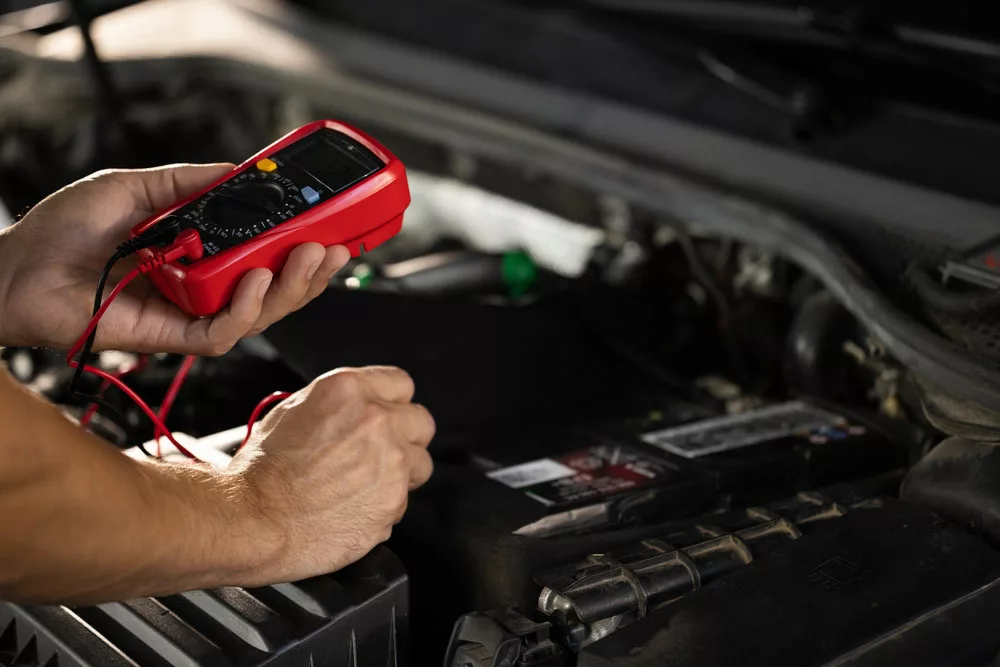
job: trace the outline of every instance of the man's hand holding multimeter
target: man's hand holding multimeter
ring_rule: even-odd
[[[196,230],[206,250],[196,262],[186,258],[148,273],[152,283],[134,283],[114,302],[98,328],[96,347],[140,351],[217,355],[229,349],[241,336],[257,333],[322,292],[331,277],[363,243],[370,247],[396,233],[409,197],[402,165],[382,147],[356,131],[325,120],[300,129],[234,169],[232,165],[178,166],[147,170],[102,172],[61,190],[32,209],[23,220],[0,235],[0,344],[69,348],[90,318],[96,282],[107,260],[127,235],[158,226],[165,232],[156,241],[164,245],[183,230]],[[335,141],[325,144],[330,131]],[[352,150],[362,155],[354,161]]]

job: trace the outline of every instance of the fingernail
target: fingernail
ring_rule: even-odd
[[[263,299],[272,281],[273,276],[269,276],[259,282],[257,295],[259,299]]]
[[[306,273],[307,280],[312,280],[321,264],[323,260],[320,260],[309,266]]]

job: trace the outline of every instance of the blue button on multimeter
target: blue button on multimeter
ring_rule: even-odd
[[[315,189],[310,186],[306,186],[301,189],[301,194],[307,203],[314,204],[320,200],[320,194]]]

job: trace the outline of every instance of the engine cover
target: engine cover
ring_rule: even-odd
[[[383,546],[355,564],[333,575],[256,589],[225,588],[77,608],[24,606],[0,602],[0,667],[160,667],[173,664],[194,667],[337,667],[345,665],[403,665],[407,664],[408,608],[408,579],[398,559]]]

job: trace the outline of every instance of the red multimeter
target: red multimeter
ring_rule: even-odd
[[[347,245],[353,257],[382,243],[398,233],[410,196],[403,164],[379,143],[358,130],[336,121],[326,120],[304,125],[255,155],[219,181],[132,229],[133,238],[163,224],[179,233],[193,229],[200,237],[204,252],[198,260],[183,260],[157,268],[148,274],[155,286],[170,300],[191,315],[202,316],[215,314],[228,304],[239,280],[251,269],[262,267],[278,273],[292,249],[305,242],[317,242],[326,246]],[[144,250],[139,257],[151,257],[151,250]]]

